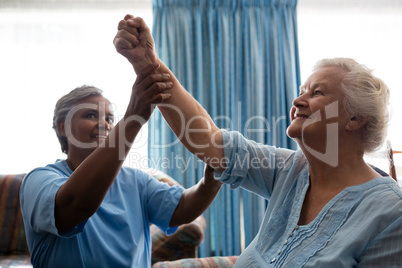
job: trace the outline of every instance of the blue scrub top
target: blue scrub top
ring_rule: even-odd
[[[87,220],[67,232],[59,233],[55,225],[54,209],[56,193],[72,173],[65,160],[60,160],[53,164],[31,171],[23,180],[20,192],[21,207],[28,245],[31,255],[31,261],[34,267],[151,267],[151,240],[149,226],[151,222],[156,225],[167,234],[173,233],[178,228],[169,228],[170,220],[178,204],[184,188],[176,186],[170,187],[166,183],[162,183],[142,171],[126,167],[122,167],[96,213]]]

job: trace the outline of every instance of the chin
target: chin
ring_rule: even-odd
[[[295,139],[300,137],[301,136],[301,132],[300,129],[295,127],[291,125],[289,125],[286,131],[288,137]]]

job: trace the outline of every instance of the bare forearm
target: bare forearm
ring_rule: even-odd
[[[216,181],[208,182],[203,178],[199,183],[192,187],[184,191],[180,200],[179,204],[174,213],[170,222],[170,226],[177,226],[183,224],[188,223],[192,221],[202,214],[212,203],[219,192],[222,186],[222,182]]]
[[[174,86],[170,89],[172,96],[167,104],[158,105],[158,107],[168,124],[175,134],[188,150],[194,154],[206,163],[221,172],[225,169],[224,160],[224,153],[222,145],[222,139],[221,130],[215,124],[210,116],[197,100],[187,92],[174,75],[164,63],[159,61],[160,66],[159,71],[171,74],[170,75]]]
[[[164,92],[171,87],[171,83],[167,82],[169,76],[166,74],[154,74],[157,67],[156,63],[146,66],[137,77],[132,89],[131,96],[124,118],[113,128],[103,143],[98,146],[93,152],[83,149],[78,151],[79,153],[71,157],[75,162],[73,164],[74,172],[63,186],[61,187],[56,195],[56,225],[61,229],[65,229],[70,228],[90,217],[98,209],[110,187],[113,183],[128,153],[135,138],[139,132],[143,124],[147,122],[153,111],[153,104],[157,104],[162,103],[170,97],[169,93]]]
[[[126,15],[124,19],[119,22],[118,32],[114,40],[116,50],[125,57],[132,65],[136,73],[141,72],[142,67],[152,63],[157,63],[161,66],[156,72],[166,73],[170,74],[170,79],[174,86],[168,91],[171,95],[169,100],[158,106],[168,124],[186,148],[209,165],[222,172],[226,167],[223,165],[216,165],[216,163],[224,163],[224,155],[222,145],[222,137],[220,129],[216,126],[211,118],[205,110],[181,85],[175,76],[157,56],[154,49],[153,40],[150,30],[141,18],[130,15]]]
[[[56,196],[56,226],[61,230],[72,228],[81,222],[89,218],[98,209],[119,171],[130,148],[130,145],[140,130],[140,126],[127,128],[121,125],[124,123],[120,121],[108,136],[103,144],[102,144],[81,163],[66,182],[59,190]]]

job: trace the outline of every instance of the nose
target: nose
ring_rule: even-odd
[[[300,95],[294,99],[292,103],[294,107],[306,107],[308,104],[306,100],[306,99],[305,95],[307,94],[303,94],[301,95]]]
[[[109,122],[105,120],[105,129],[108,131],[110,131],[112,127],[111,124],[107,123]]]
[[[102,118],[99,119],[99,122],[98,127],[101,129],[105,129],[106,131],[110,131],[112,127],[112,126],[108,121],[108,120],[102,117]]]

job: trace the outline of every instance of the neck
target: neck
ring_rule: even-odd
[[[89,156],[91,152],[87,152],[89,153],[85,155],[74,153],[72,150],[68,152],[66,161],[71,170],[73,171]]]
[[[354,147],[347,147],[340,145],[338,151],[331,156],[325,157],[316,153],[311,151],[311,149],[300,146],[309,162],[310,181],[312,189],[317,188],[322,191],[326,189],[330,191],[340,192],[347,187],[364,183],[380,175],[367,165],[363,157],[363,150],[349,150]],[[330,152],[325,152],[329,154]]]
[[[66,160],[67,163],[70,169],[73,171],[78,167],[80,163],[77,163],[77,162],[73,160],[68,157]]]

